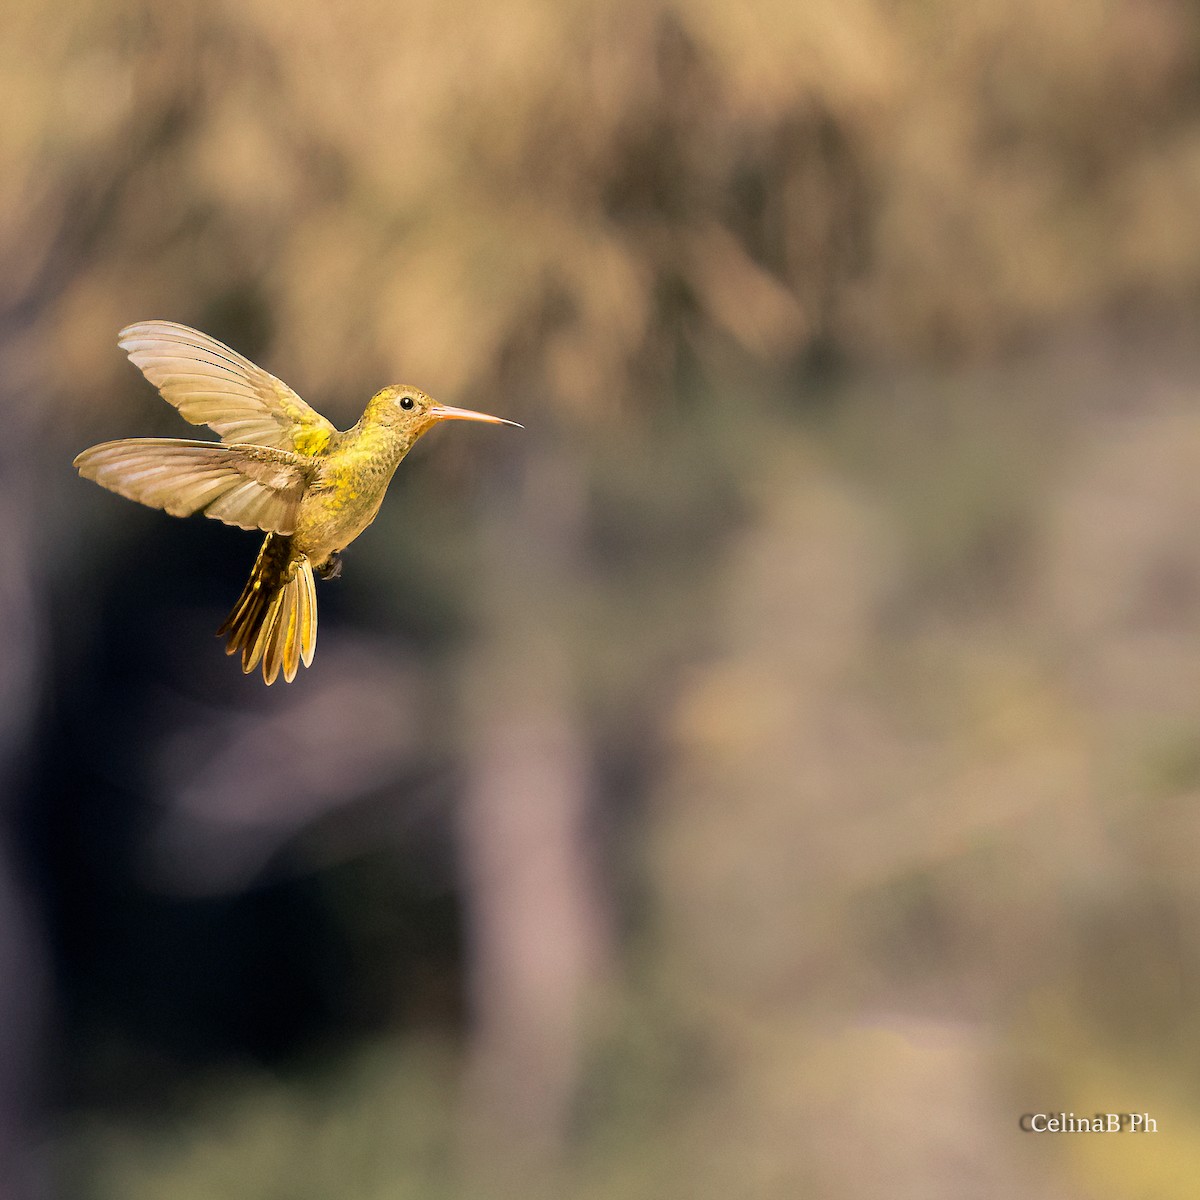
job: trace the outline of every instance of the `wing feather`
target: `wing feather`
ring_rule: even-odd
[[[294,530],[299,503],[311,473],[311,461],[296,453],[260,445],[230,445],[202,441],[144,438],[102,443],[81,453],[73,462],[80,474],[121,495],[181,517],[200,511],[211,517],[242,528],[290,535]]]
[[[312,455],[322,453],[336,431],[332,424],[303,401],[290,387],[224,344],[200,332],[172,322],[150,321],[127,326],[119,336],[119,345],[168,402],[175,406],[188,422],[209,425],[226,444],[249,443]]]

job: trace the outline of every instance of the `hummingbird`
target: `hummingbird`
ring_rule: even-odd
[[[248,675],[260,663],[268,686],[281,674],[288,683],[314,658],[317,620],[314,572],[326,580],[340,575],[342,551],[374,521],[395,470],[419,438],[442,420],[466,420],[522,427],[504,418],[440,404],[419,388],[393,384],[377,392],[354,427],[341,432],[284,383],[211,336],[174,322],[147,320],[122,329],[117,343],[160,393],[190,424],[210,426],[221,441],[137,437],[102,443],[81,452],[72,463],[81,475],[122,496],[181,517],[199,512],[233,526],[267,533],[246,585],[217,634],[227,638],[226,654],[240,653],[242,669]]]

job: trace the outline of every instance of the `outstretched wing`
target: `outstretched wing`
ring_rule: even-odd
[[[177,516],[187,516],[198,511],[231,525],[287,535],[294,532],[297,510],[312,468],[311,460],[292,452],[259,445],[231,445],[202,441],[146,438],[107,442],[85,450],[73,461],[80,474],[123,496]]]
[[[270,446],[307,455],[321,454],[336,431],[334,426],[305,402],[290,387],[222,343],[198,331],[173,322],[151,321],[130,325],[121,331],[118,342],[132,361],[189,423],[209,425],[227,443]]]

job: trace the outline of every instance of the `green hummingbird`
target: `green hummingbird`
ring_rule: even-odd
[[[152,384],[193,425],[208,425],[222,441],[137,438],[105,442],[83,451],[73,461],[80,474],[125,497],[181,517],[200,512],[231,525],[267,533],[247,583],[217,635],[227,636],[226,653],[240,653],[243,671],[250,674],[260,662],[268,686],[282,673],[289,683],[314,654],[317,623],[314,571],[326,580],[340,574],[340,552],[373,522],[397,466],[423,434],[443,420],[469,420],[522,427],[499,417],[439,404],[419,388],[393,384],[376,393],[353,428],[340,432],[286,384],[212,337],[174,322],[148,320],[122,329],[118,344]]]

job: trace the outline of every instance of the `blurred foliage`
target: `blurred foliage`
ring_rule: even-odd
[[[345,418],[378,378],[404,372],[460,397],[500,386],[602,424],[615,398],[637,397],[666,380],[683,344],[707,356],[729,341],[768,359],[818,353],[844,359],[984,355],[1028,339],[1048,322],[1102,312],[1136,299],[1194,300],[1200,244],[1191,220],[1200,183],[1192,82],[1198,18],[1189,5],[1162,0],[1126,5],[1090,0],[1064,8],[1004,0],[968,12],[953,4],[666,4],[514,2],[492,7],[359,3],[347,19],[261,0],[240,4],[73,3],[55,9],[27,0],[15,6],[4,53],[8,98],[3,215],[8,289],[16,296],[54,276],[59,294],[27,353],[55,369],[53,393],[90,412],[117,396],[142,405],[111,351],[111,334],[132,312],[171,311],[270,345],[301,391],[332,398]]]
[[[723,0],[309,5],[12,0],[0,49],[0,403],[12,423],[0,456],[0,616],[17,635],[0,670],[0,760],[9,790],[38,918],[23,923],[0,887],[0,928],[51,946],[58,1002],[47,1071],[48,1148],[71,1195],[96,1197],[573,1195],[583,1197],[1160,1197],[1191,1194],[1200,1178],[1198,972],[1200,517],[1200,90],[1200,9],[1181,0],[739,3]],[[68,479],[65,464],[88,440],[185,431],[113,349],[118,327],[155,316],[195,323],[257,359],[342,425],[388,380],[526,422],[519,442],[437,435],[408,462],[341,584],[322,589],[321,652],[309,678],[271,693],[239,677],[208,636],[251,559],[251,542],[226,530],[131,509]],[[1021,1111],[1150,1111],[1158,1138],[1036,1138],[1016,1130]]]
[[[310,1067],[308,1080],[290,1085],[267,1077],[208,1080],[204,1093],[192,1096],[181,1114],[162,1113],[145,1129],[117,1133],[95,1120],[77,1133],[74,1154],[86,1167],[76,1185],[92,1195],[137,1200],[160,1196],[253,1198],[274,1192],[295,1197],[325,1197],[346,1194],[371,1198],[451,1195],[453,1145],[449,1139],[453,1092],[452,1058],[446,1047],[411,1043],[405,1047],[372,1044],[333,1072]]]

